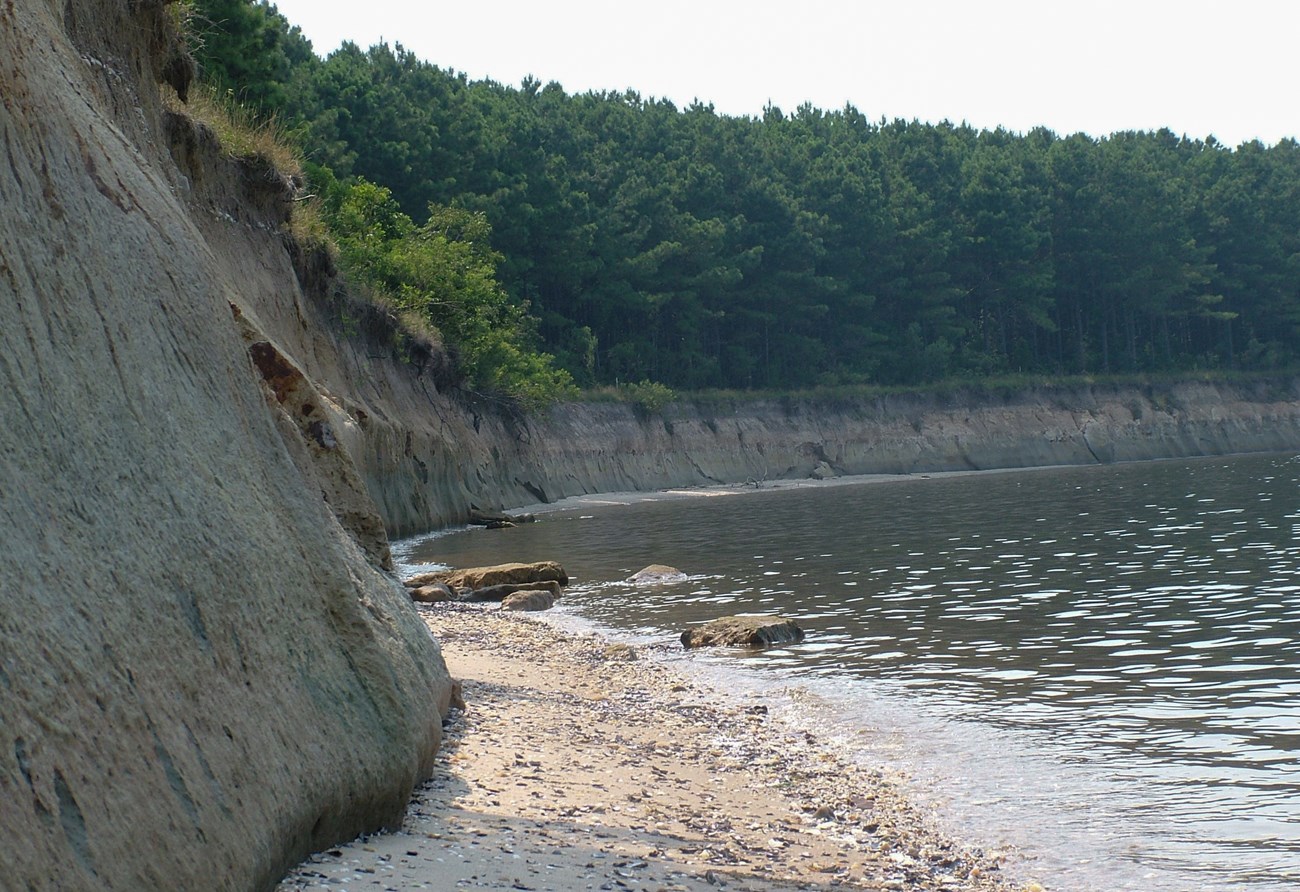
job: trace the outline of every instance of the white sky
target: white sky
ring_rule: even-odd
[[[611,0],[424,0],[273,0],[325,56],[347,38],[365,48],[382,40],[398,43],[437,66],[517,86],[530,73],[544,83],[557,80],[569,93],[629,88],[685,106],[697,98],[730,115],[758,115],[769,101],[789,113],[805,100],[822,109],[838,109],[849,101],[870,118],[965,121],[979,128],[1005,127],[1021,133],[1042,124],[1062,135],[1080,131],[1099,136],[1122,130],[1170,130],[1200,139],[1212,134],[1231,147],[1256,137],[1268,143],[1300,135],[1300,4],[1293,0],[966,0],[785,0],[658,0],[645,4]]]

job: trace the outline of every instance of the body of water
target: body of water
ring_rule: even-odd
[[[514,529],[443,534],[402,544],[401,560],[467,566],[513,560],[559,559],[575,578],[561,610],[636,641],[671,643],[689,625],[730,613],[776,613],[795,618],[809,633],[802,645],[756,652],[694,653],[673,657],[735,686],[785,693],[789,711],[862,759],[894,765],[969,839],[1022,852],[1018,871],[1058,890],[1274,891],[1300,886],[1300,461],[1286,455],[946,476],[609,505],[585,504]],[[621,581],[649,563],[671,564],[691,575],[686,583],[639,589]]]

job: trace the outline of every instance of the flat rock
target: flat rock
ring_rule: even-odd
[[[476,510],[471,510],[468,520],[469,525],[483,526],[490,529],[510,528],[522,523],[530,523],[535,521],[535,516],[531,514],[510,515],[500,512],[482,511]]]
[[[456,599],[456,594],[450,587],[441,583],[433,583],[427,585],[409,588],[408,591],[412,600],[419,603],[437,603]]]
[[[441,571],[429,571],[413,575],[403,580],[403,584],[408,588],[417,588],[433,584],[446,584],[442,581],[454,571],[450,570],[443,570]]]
[[[804,632],[793,620],[777,616],[734,616],[720,618],[682,633],[681,640],[686,649],[709,646],[763,646],[803,641]]]

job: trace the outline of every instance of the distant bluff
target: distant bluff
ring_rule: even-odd
[[[273,343],[258,316],[261,255],[240,254],[243,237],[274,245],[279,185],[232,169],[181,172],[185,129],[160,107],[157,81],[168,77],[183,87],[186,70],[174,45],[168,9],[158,0],[9,0],[0,3],[0,882],[3,889],[269,889],[289,865],[312,849],[401,819],[411,786],[430,770],[450,685],[439,651],[389,573],[385,533],[350,459],[331,434],[327,400]],[[238,236],[215,241],[204,231],[217,223]]]

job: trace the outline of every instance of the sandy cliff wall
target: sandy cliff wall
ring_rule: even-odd
[[[0,0],[0,889],[251,889],[269,887],[288,864],[311,849],[400,818],[412,784],[429,769],[449,688],[441,655],[389,574],[382,525],[330,420],[336,409],[265,330],[249,287],[264,279],[263,255],[232,253],[239,245],[204,238],[214,218],[203,189],[172,160],[185,157],[185,129],[166,122],[154,83],[168,72],[167,10],[156,0]],[[273,210],[285,185],[268,181],[238,202],[239,182],[224,185],[241,211],[223,224],[275,246]]]

